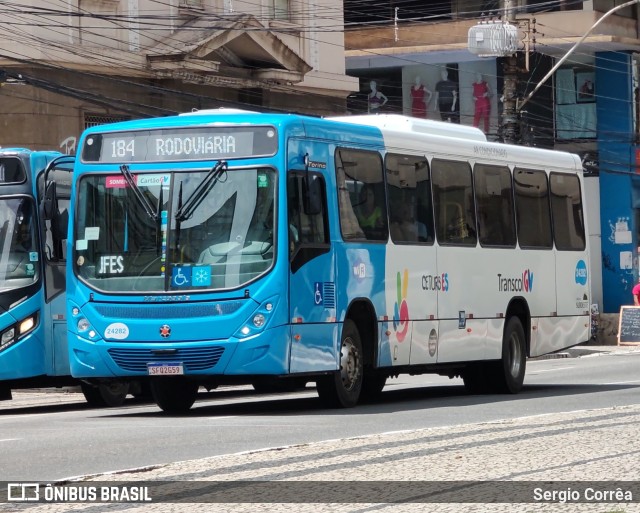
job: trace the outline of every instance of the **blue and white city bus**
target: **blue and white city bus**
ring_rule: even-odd
[[[95,386],[71,378],[67,340],[66,311],[66,253],[67,221],[74,157],[55,151],[36,151],[20,148],[0,148],[0,400],[12,399],[12,389],[43,387],[80,386],[90,404],[98,406],[122,404],[128,390],[116,389],[114,384]]]
[[[165,411],[189,410],[200,388],[226,383],[254,383],[263,379],[315,382],[320,399],[331,406],[350,407],[381,392],[388,377],[404,373],[431,373],[462,378],[468,390],[517,393],[523,385],[526,360],[589,340],[589,280],[581,162],[574,154],[492,143],[476,128],[391,115],[319,119],[305,116],[216,110],[92,127],[83,132],[74,172],[68,267],[69,345],[72,375],[90,381],[149,377],[154,400]]]
[[[46,196],[50,207],[54,185],[46,192],[44,175],[47,174],[51,183],[57,184],[61,200],[69,202],[73,158],[54,151],[35,151],[19,148],[0,149],[0,399],[12,399],[12,388],[77,384],[70,376],[67,343],[64,258],[62,254],[62,240],[55,233],[60,216],[52,216],[46,223],[39,210]]]

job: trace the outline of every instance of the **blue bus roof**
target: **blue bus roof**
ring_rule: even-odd
[[[276,124],[309,120],[317,120],[322,119],[297,114],[263,113],[226,109],[211,109],[190,113],[178,114],[170,116],[130,120],[102,125],[97,125],[86,129],[84,133],[100,133],[125,130],[140,130],[182,126],[236,122],[244,122],[250,124],[261,123]]]

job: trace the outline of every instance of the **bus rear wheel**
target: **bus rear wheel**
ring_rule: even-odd
[[[168,413],[182,413],[188,411],[194,403],[196,399],[199,387],[198,383],[181,377],[158,377],[150,380],[150,385],[152,396],[159,408]]]
[[[523,385],[526,367],[526,340],[522,323],[518,317],[511,317],[506,324],[503,337],[501,360],[495,364],[493,375],[496,392],[515,394],[521,391]]]
[[[340,351],[340,369],[336,372],[318,379],[316,383],[317,392],[322,402],[327,406],[334,407],[348,408],[356,405],[359,399],[363,383],[363,356],[362,345],[358,329],[354,322],[346,319],[343,326]]]

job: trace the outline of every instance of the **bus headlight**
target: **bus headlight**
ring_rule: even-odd
[[[19,326],[19,335],[23,335],[27,333],[32,330],[35,326],[35,320],[33,316],[31,316],[21,322]]]
[[[36,312],[22,319],[16,323],[6,328],[0,335],[0,350],[4,350],[12,345],[34,330],[38,323],[38,313]]]
[[[260,313],[259,313],[255,315],[253,319],[253,323],[256,328],[260,328],[264,325],[266,320],[264,315]]]
[[[269,320],[276,308],[278,297],[272,297],[262,303],[258,308],[238,331],[233,335],[237,338],[242,339],[256,334],[264,330],[267,325]]]
[[[14,340],[15,334],[15,329],[16,328],[12,327],[3,332],[1,336],[0,343],[1,346],[3,346]]]
[[[78,320],[77,324],[77,328],[79,332],[83,332],[88,330],[90,328],[90,324],[88,320],[86,318],[82,318]]]
[[[76,305],[70,305],[70,309],[71,315],[74,319],[76,323],[76,328],[78,333],[86,334],[88,338],[93,340],[97,337],[98,333],[91,325],[87,318],[85,318],[80,308]]]

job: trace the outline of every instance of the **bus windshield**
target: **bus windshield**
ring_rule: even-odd
[[[37,245],[34,214],[34,205],[31,198],[21,197],[0,198],[0,292],[11,290],[30,285],[36,282],[39,276],[39,256]]]
[[[130,179],[122,175],[86,175],[79,181],[74,259],[77,274],[91,286],[107,292],[133,292],[156,293],[172,291],[196,291],[230,289],[242,286],[269,270],[274,260],[273,240],[275,185],[274,169],[259,168],[228,170],[225,165],[211,170],[132,174]]]

